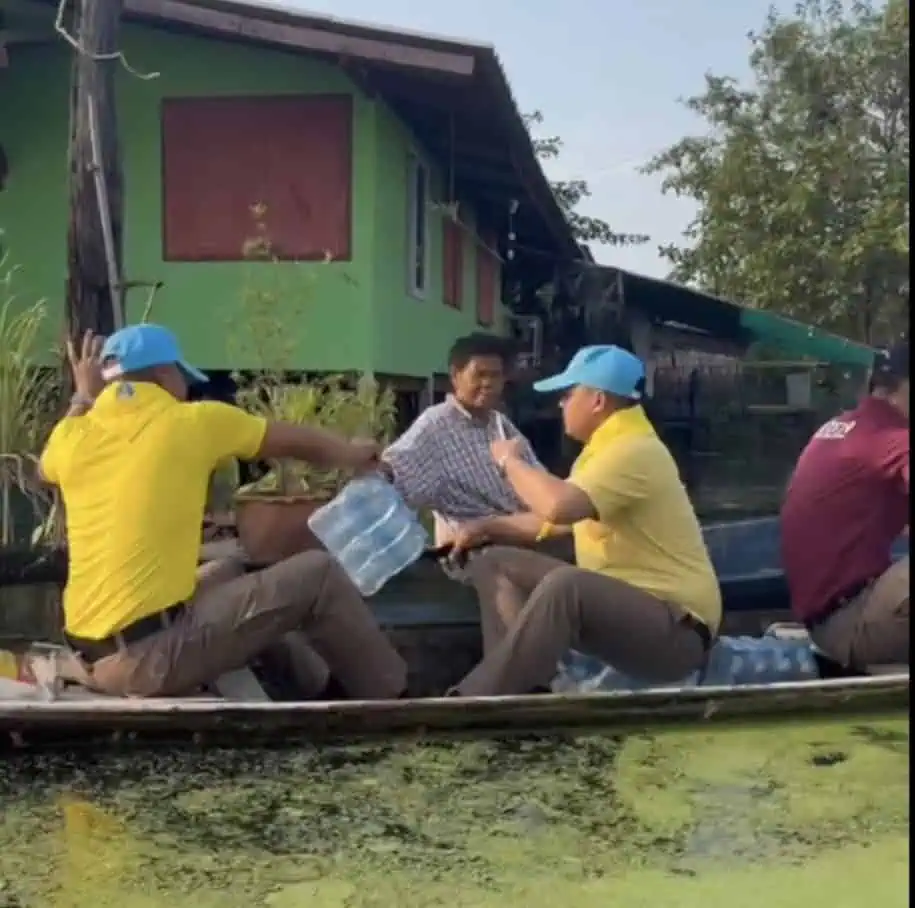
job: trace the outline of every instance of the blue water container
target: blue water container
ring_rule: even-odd
[[[623,674],[595,657],[572,650],[561,660],[552,685],[553,691],[571,693],[638,691],[662,687],[688,688],[698,686],[742,686],[818,680],[819,673],[811,643],[805,638],[784,639],[768,634],[761,637],[722,637],[715,643],[704,671],[694,673],[681,680],[661,685],[633,678]]]
[[[390,483],[378,476],[355,478],[330,502],[313,513],[308,522],[310,529],[330,554],[334,556],[363,595],[370,596],[378,592],[387,581],[418,559],[429,542],[427,533]]]
[[[702,682],[703,686],[744,686],[816,680],[819,676],[818,668],[810,642],[806,639],[781,639],[775,636],[765,635],[759,637],[722,637],[712,650]]]

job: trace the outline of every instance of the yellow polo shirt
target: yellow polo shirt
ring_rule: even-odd
[[[69,553],[69,576],[63,599],[67,633],[86,639],[103,639],[136,621],[190,598],[194,592],[208,482],[216,467],[229,458],[253,459],[261,447],[267,422],[228,404],[212,402],[182,403],[154,384],[119,382],[107,387],[86,415],[63,419],[54,429],[39,463],[45,480],[60,487],[66,512]]]
[[[572,467],[569,481],[587,494],[598,513],[598,519],[579,522],[573,528],[577,565],[611,576],[662,599],[677,604],[714,630],[720,625],[722,606],[717,578],[704,543],[701,528],[672,456],[655,432],[641,406],[615,412],[592,437]]]

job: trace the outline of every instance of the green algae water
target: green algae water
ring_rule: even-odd
[[[601,737],[516,739],[497,742],[416,742],[317,750],[186,750],[174,753],[126,752],[12,756],[0,769],[0,908],[435,908],[488,908],[498,906],[608,908],[897,908],[908,905],[909,735],[907,720],[899,719],[857,724],[831,724]]]

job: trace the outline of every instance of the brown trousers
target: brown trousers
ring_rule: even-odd
[[[810,630],[811,638],[824,654],[846,668],[865,673],[872,667],[897,664],[908,665],[910,650],[910,618],[909,614],[910,588],[909,557],[897,562],[856,597]]]
[[[406,665],[376,623],[366,603],[335,560],[324,552],[311,551],[294,556],[262,571],[245,575],[239,561],[212,562],[201,568],[197,590],[181,618],[158,633],[128,646],[86,668],[89,686],[103,693],[141,697],[180,696],[190,694],[228,672],[245,666],[258,656],[277,647],[284,649],[299,688],[316,696],[326,685],[331,674],[354,699],[386,699],[399,697],[406,689]]]
[[[575,564],[574,540],[571,534],[553,536],[519,547],[524,550],[528,550],[542,554],[566,564]],[[488,550],[489,546],[480,549],[467,552],[461,565],[450,563],[447,559],[443,559],[441,565],[444,572],[448,578],[468,586],[476,586],[470,564]]]
[[[559,661],[571,648],[597,657],[626,674],[642,680],[662,683],[679,681],[703,665],[708,651],[700,633],[687,620],[684,610],[622,582],[539,553],[518,548],[492,547],[478,554],[467,567],[480,601],[485,656],[479,665],[459,683],[455,692],[462,696],[490,696],[524,694],[549,685],[555,675]]]

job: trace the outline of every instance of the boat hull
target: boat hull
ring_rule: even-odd
[[[577,731],[622,733],[672,725],[777,720],[827,714],[833,717],[888,715],[909,710],[909,676],[903,675],[741,687],[673,688],[610,694],[547,695],[464,699],[449,698],[329,703],[240,703],[209,699],[139,700],[93,697],[58,701],[0,699],[0,739],[9,746],[60,742],[70,746],[114,739],[161,741],[190,740],[235,743],[239,740],[282,743],[356,740],[375,737],[445,735],[501,736],[514,733]]]

